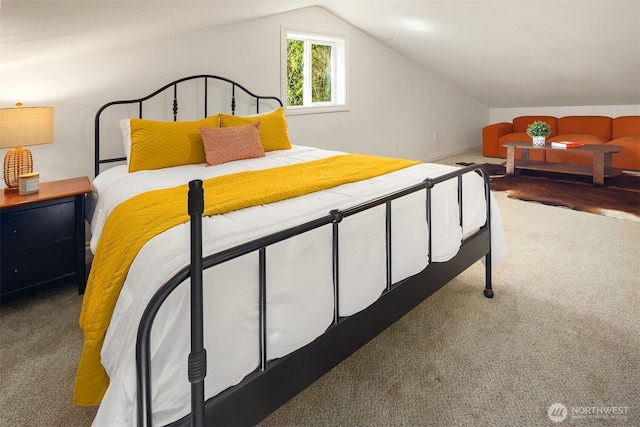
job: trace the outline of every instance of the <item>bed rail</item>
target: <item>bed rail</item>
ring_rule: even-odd
[[[333,227],[333,254],[334,320],[328,331],[336,328],[350,317],[359,317],[359,312],[352,316],[340,316],[338,295],[339,291],[339,243],[340,223],[345,218],[381,205],[386,205],[386,243],[387,287],[380,298],[390,295],[407,280],[391,284],[391,205],[394,200],[418,191],[426,191],[425,215],[427,219],[429,266],[443,263],[431,263],[431,192],[436,185],[456,178],[458,182],[458,200],[460,225],[463,224],[462,196],[463,192],[463,175],[476,172],[483,177],[486,206],[486,222],[480,229],[463,239],[461,247],[468,243],[473,249],[473,260],[468,256],[455,267],[456,271],[464,271],[480,254],[485,256],[485,283],[484,296],[492,299],[490,231],[491,219],[489,174],[482,165],[471,165],[435,178],[429,178],[420,183],[376,199],[342,210],[334,210],[316,219],[202,258],[202,245],[201,224],[203,200],[202,181],[190,182],[188,209],[191,216],[191,231],[192,261],[169,280],[157,291],[146,308],[139,326],[136,347],[137,389],[137,413],[139,426],[152,426],[150,339],[153,322],[165,299],[183,282],[191,276],[192,292],[192,346],[189,358],[189,379],[192,384],[192,415],[178,422],[182,426],[190,417],[192,425],[204,425],[205,398],[201,389],[206,375],[206,353],[202,346],[202,271],[206,269],[249,253],[257,252],[259,257],[259,324],[260,344],[259,348],[260,364],[256,372],[250,375],[253,379],[268,371],[272,367],[282,363],[282,359],[271,361],[267,360],[267,335],[266,313],[268,309],[265,296],[266,282],[265,264],[268,247],[285,239],[328,225]],[[231,406],[238,410],[235,401]],[[419,302],[410,301],[415,306]],[[430,295],[434,289],[425,294]]]
[[[100,145],[100,124],[101,116],[105,110],[114,105],[138,104],[138,117],[143,119],[143,106],[144,102],[149,100],[169,89],[173,89],[173,98],[172,109],[173,121],[177,121],[179,108],[178,99],[178,89],[180,84],[190,81],[197,80],[202,80],[204,83],[204,92],[203,105],[204,117],[208,117],[209,96],[209,80],[222,82],[229,85],[231,89],[231,99],[230,106],[232,115],[235,115],[236,109],[236,89],[241,90],[253,100],[255,100],[255,113],[260,114],[261,102],[271,100],[282,106],[284,105],[278,97],[257,95],[253,93],[240,84],[227,78],[214,75],[202,74],[182,78],[167,84],[148,95],[141,98],[136,99],[113,101],[106,104],[99,108],[95,116],[94,153],[94,157],[95,177],[100,173],[100,165],[108,163],[127,161],[125,157],[121,157],[101,158]]]

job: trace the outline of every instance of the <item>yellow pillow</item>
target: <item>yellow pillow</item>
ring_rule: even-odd
[[[131,149],[129,165],[129,172],[157,169],[189,164],[205,163],[206,159],[200,129],[202,127],[218,127],[219,117],[216,115],[194,121],[172,122],[155,121],[135,118],[130,119],[131,135]]]
[[[262,145],[265,151],[291,149],[291,144],[288,135],[288,127],[284,112],[284,106],[269,113],[260,115],[242,116],[229,115],[220,113],[220,127],[227,127],[244,125],[260,121],[260,137]]]

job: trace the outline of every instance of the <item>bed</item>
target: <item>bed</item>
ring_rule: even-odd
[[[479,165],[461,168],[318,149],[289,141],[284,110],[279,98],[258,96],[230,79],[205,74],[179,79],[142,98],[110,102],[99,109],[95,121],[95,171],[92,199],[88,201],[94,256],[80,320],[86,339],[77,374],[74,404],[100,405],[93,425],[249,425],[256,424],[479,259],[485,263],[484,296],[492,298],[491,268],[507,254],[500,215],[489,189],[487,172]]]

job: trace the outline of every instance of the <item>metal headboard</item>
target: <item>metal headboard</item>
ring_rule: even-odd
[[[196,75],[182,78],[167,84],[159,89],[148,95],[139,99],[112,101],[102,106],[97,112],[95,118],[95,175],[97,176],[100,172],[100,165],[108,163],[126,161],[126,157],[101,158],[100,149],[100,126],[101,114],[108,108],[115,105],[130,104],[138,104],[138,117],[143,119],[143,103],[153,98],[173,86],[173,98],[172,109],[173,121],[177,121],[178,109],[178,88],[179,84],[189,81],[200,79],[204,81],[204,117],[208,117],[208,98],[209,80],[214,80],[228,83],[231,88],[231,100],[230,105],[232,114],[236,114],[236,88],[239,89],[249,96],[252,101],[255,100],[255,114],[260,113],[260,101],[265,100],[271,100],[277,102],[279,106],[283,106],[282,102],[278,97],[272,96],[262,96],[254,94],[243,86],[229,79],[216,75]]]

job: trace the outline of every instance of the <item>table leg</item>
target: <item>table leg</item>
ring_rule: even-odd
[[[610,155],[608,156],[603,152],[599,152],[593,151],[593,186],[603,186],[604,182],[605,166],[607,161],[611,163]],[[609,157],[609,159],[605,160],[606,157]]]
[[[507,146],[507,157],[506,174],[509,175],[513,175],[515,172],[515,147],[511,146]]]

